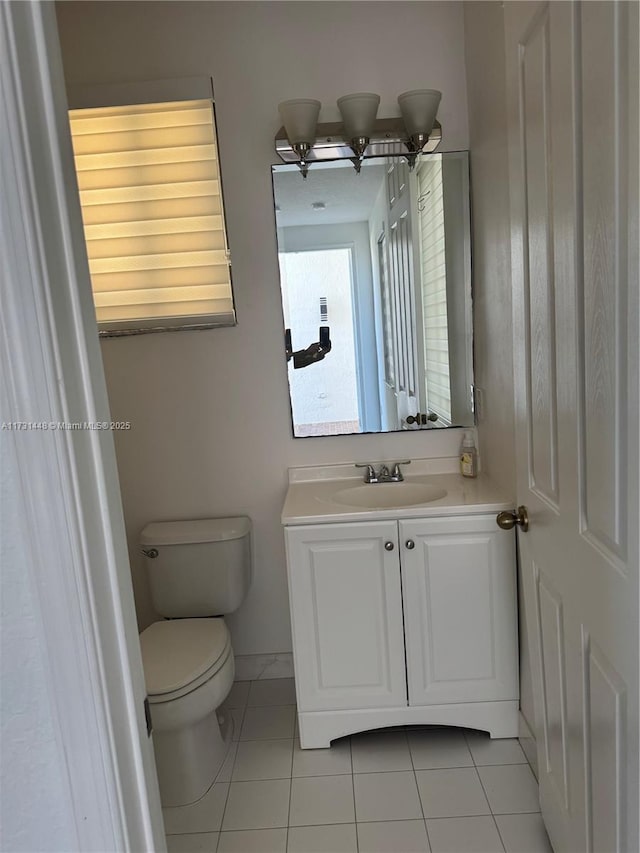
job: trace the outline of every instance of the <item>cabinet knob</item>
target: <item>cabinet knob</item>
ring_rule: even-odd
[[[406,548],[409,550],[411,550],[415,548],[415,542],[412,540],[407,540],[406,543]]]
[[[391,541],[387,541],[384,545],[385,550],[390,551],[394,550],[394,543]]]

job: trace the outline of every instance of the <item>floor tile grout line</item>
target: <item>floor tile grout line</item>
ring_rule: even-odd
[[[292,747],[289,784],[289,798],[287,818],[287,824],[285,836],[285,851],[288,850],[289,833],[291,816],[291,806],[293,783],[293,768],[295,752],[295,735],[296,727],[294,721],[294,729],[292,743]],[[297,719],[297,706],[296,708],[296,721]]]
[[[225,803],[220,822],[218,840],[216,847],[216,853],[220,843],[220,835],[222,831],[232,784],[233,784],[233,773],[237,757],[237,752],[239,748],[240,738],[247,706],[245,702],[241,717],[238,735],[236,750],[230,774],[230,780],[228,784],[227,795],[225,799]],[[251,688],[251,681],[247,695],[247,702],[248,700],[248,695]]]
[[[317,823],[294,825],[290,827],[294,829],[299,828],[307,828],[309,827],[320,828],[328,826],[342,826],[355,824],[359,823],[364,824],[377,824],[396,823],[400,824],[410,822],[420,821],[420,818],[399,818],[391,819],[368,821],[332,821],[328,823]],[[284,825],[276,827],[259,827],[258,830],[263,831],[267,829],[284,829]],[[254,830],[222,830],[221,832],[252,831]],[[433,820],[450,819],[452,818],[436,818]],[[472,817],[483,817],[488,815],[477,816],[479,815],[469,816]]]
[[[395,823],[400,824],[422,820],[421,818],[408,818],[386,818],[382,820],[339,821],[333,820],[328,823],[313,823],[296,825],[288,828],[300,828],[315,827],[319,828],[336,825],[341,826],[355,824],[382,824]],[[287,825],[283,824],[278,826],[261,826],[242,829],[199,830],[194,832],[166,833],[166,836],[178,837],[205,834],[224,834],[232,832],[264,831],[274,829],[285,829]],[[460,820],[489,817],[513,817],[529,815],[540,815],[540,812],[530,812],[526,813],[507,813],[494,815],[490,814],[456,815],[448,815],[427,818],[423,820],[435,822],[441,821]]]
[[[539,808],[535,811],[524,811],[520,810],[507,812],[495,812],[490,802],[486,789],[478,769],[483,769],[499,767],[508,767],[523,766],[522,764],[514,765],[500,765],[483,765],[479,768],[475,768],[489,806],[492,815],[496,815],[529,814],[541,813],[541,809]],[[536,788],[539,789],[536,779]],[[540,806],[539,800],[537,805]]]
[[[477,766],[474,768],[482,789],[484,795],[489,809],[489,813],[493,816],[493,808],[483,782]]]
[[[300,828],[315,827],[319,828],[336,825],[341,826],[355,824],[381,824],[396,823],[400,824],[409,822],[420,821],[420,818],[387,818],[383,820],[338,821],[334,820],[328,823],[308,823],[292,826],[288,826],[284,824],[277,826],[262,826],[240,829],[200,830],[191,832],[187,831],[179,833],[166,833],[166,836],[179,837],[206,834],[224,834],[234,832],[264,831],[274,829]],[[507,816],[540,815],[540,812],[517,812],[511,813],[459,815],[444,815],[436,817],[424,818],[424,822],[433,821],[462,820],[487,817],[492,818]]]
[[[465,729],[463,731],[465,742],[472,758],[473,766],[477,769],[478,765],[477,764],[476,759],[469,743],[468,733]]]
[[[539,786],[539,780],[538,775],[536,771],[533,766],[532,762],[529,758],[528,754],[523,747],[519,737],[518,742],[523,753],[525,757],[526,762],[528,765],[536,780],[536,782]]]
[[[355,783],[355,777],[353,763],[353,739],[351,735],[348,737],[349,749],[349,755],[351,771],[353,805],[353,809],[356,838],[356,851],[359,853],[360,848],[360,844],[357,826],[358,824],[356,806]]]
[[[216,846],[216,852],[218,848],[220,843],[220,836],[222,829],[231,789],[231,782],[229,782],[227,789],[227,794],[225,798],[225,804],[222,813],[219,826],[218,833],[218,840]]]
[[[293,755],[295,748],[295,738],[275,738],[271,739],[261,739],[249,741],[241,741],[237,742],[238,750],[241,744],[259,743],[260,744],[275,742],[291,742],[292,752],[292,757],[291,761],[293,764]],[[237,750],[236,753],[232,770],[232,776],[231,781],[236,782],[272,781],[276,781],[288,778],[292,776],[274,776],[251,778],[247,779],[233,778],[233,773],[235,770],[235,766],[237,759]]]
[[[476,759],[470,744],[468,735],[471,730],[463,730],[464,736],[475,767],[508,766],[515,766],[525,764],[530,764],[529,760],[520,743],[518,738],[498,738],[494,740],[515,740],[517,743],[524,757],[524,761],[519,761],[515,762],[511,761],[507,762],[499,762],[488,764],[479,764]],[[490,737],[490,741],[491,743],[494,739]]]
[[[496,815],[492,814],[492,817],[501,842],[506,853],[507,849],[505,840],[504,839],[500,830],[500,828],[496,819]]]
[[[358,823],[366,824],[389,823],[396,823],[419,822],[423,822],[424,819],[418,818],[388,818],[384,820],[359,821]]]
[[[246,700],[244,706],[241,708],[242,712],[239,728],[237,742],[240,742],[242,730],[246,713],[247,707]],[[248,695],[247,698],[248,700]]]
[[[427,837],[427,842],[430,852],[432,847],[427,826],[426,817],[424,811],[424,807],[417,778],[417,774],[413,754],[409,737],[407,731],[405,731],[405,736],[407,740],[407,744],[409,751],[410,758],[413,770],[413,774],[421,810],[423,823],[425,828],[425,832]]]
[[[533,811],[524,811],[520,810],[516,811],[503,811],[491,812],[497,816],[510,816],[532,814],[541,814],[541,810],[539,809]]]
[[[262,743],[278,741],[295,741],[295,736],[288,736],[286,737],[260,738],[246,739],[248,740],[238,741],[238,743]]]
[[[365,771],[353,773],[349,771],[324,773],[310,773],[300,776],[291,776],[286,775],[263,777],[248,779],[233,779],[233,783],[242,782],[281,781],[289,778],[298,779],[307,779],[312,778],[321,779],[336,776],[366,776],[376,775],[380,776],[393,773],[398,773],[437,772],[447,770],[476,770],[477,768],[470,766],[446,766],[448,767],[428,768],[409,768],[390,770]],[[520,813],[532,813],[530,812],[514,812],[515,814]],[[506,766],[518,766],[516,765],[503,765]]]

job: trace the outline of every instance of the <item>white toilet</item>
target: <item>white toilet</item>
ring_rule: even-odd
[[[139,540],[146,558],[153,602],[157,612],[167,619],[150,625],[140,636],[145,679],[153,727],[153,736],[161,799],[164,807],[185,805],[199,799],[208,790],[224,761],[229,739],[229,721],[218,718],[216,711],[230,691],[234,678],[234,661],[229,632],[222,616],[236,610],[246,595],[251,575],[250,533],[251,521],[246,517],[150,523],[143,530]]]

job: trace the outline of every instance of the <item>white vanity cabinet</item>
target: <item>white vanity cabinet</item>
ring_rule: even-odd
[[[426,723],[487,729],[494,737],[517,737],[518,703],[518,662],[515,542],[513,533],[499,530],[493,514],[287,526],[285,530],[301,747],[327,747],[332,739],[348,733],[394,725]]]
[[[395,521],[331,524],[288,528],[286,537],[289,570],[289,586],[299,711],[390,707],[406,704],[407,694],[401,584],[398,562],[398,527]]]
[[[517,624],[515,546],[513,534],[498,529],[494,516],[468,516],[399,521],[405,629],[408,696],[410,705],[510,700],[518,697]]]

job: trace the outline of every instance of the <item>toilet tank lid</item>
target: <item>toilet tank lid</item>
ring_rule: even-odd
[[[157,522],[147,524],[143,529],[140,535],[140,544],[144,546],[152,546],[182,544],[192,544],[231,540],[245,537],[251,532],[251,521],[247,516],[236,517],[179,521]]]

